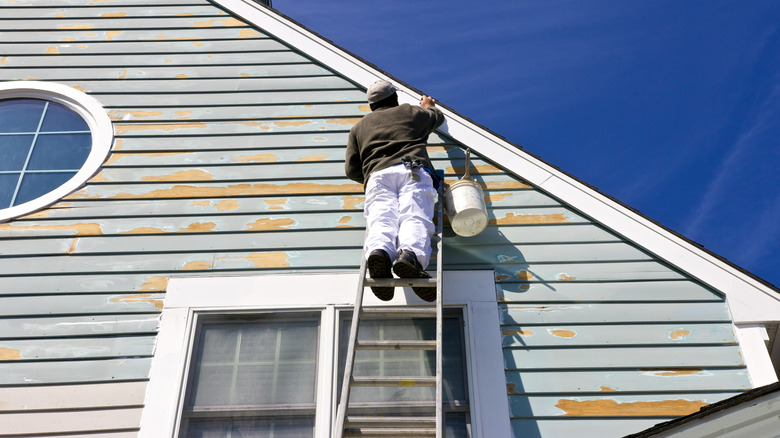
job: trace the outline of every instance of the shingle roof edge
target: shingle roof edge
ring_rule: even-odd
[[[698,411],[683,417],[661,423],[643,431],[623,437],[624,438],[649,438],[663,432],[669,431],[700,419],[719,413],[728,409],[757,399],[765,395],[780,391],[780,381],[775,383],[760,387],[703,407]]]
[[[585,213],[606,226],[692,276],[727,295],[735,322],[743,323],[780,320],[780,289],[695,242],[649,218],[638,211],[547,162],[474,121],[457,113],[445,105],[440,105],[448,120],[440,130],[493,161],[498,162],[523,178]],[[257,26],[319,62],[335,70],[353,82],[365,88],[373,81],[380,78],[390,80],[398,86],[400,100],[412,103],[418,100],[422,92],[385,72],[373,64],[348,51],[276,10],[249,0],[210,0],[228,11]]]

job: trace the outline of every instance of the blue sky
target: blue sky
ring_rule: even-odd
[[[311,29],[534,154],[777,286],[780,280],[780,1],[566,1],[562,0],[470,2],[456,1],[272,0],[275,8]]]

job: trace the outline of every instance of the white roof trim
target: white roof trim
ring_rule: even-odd
[[[448,109],[442,108],[447,120],[440,130],[486,157],[505,166],[532,184],[543,189],[671,264],[726,294],[735,323],[748,323],[780,320],[780,294],[772,288],[670,232],[584,184]],[[249,0],[212,0],[237,15],[366,88],[377,79],[395,80],[319,36],[272,11]],[[396,82],[399,92],[399,100],[416,103],[420,97],[418,93]]]

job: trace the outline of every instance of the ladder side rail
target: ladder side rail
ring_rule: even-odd
[[[365,288],[364,283],[366,276],[367,259],[363,253],[362,257],[358,285],[351,322],[347,354],[345,361],[340,399],[337,410],[337,416],[336,423],[334,427],[334,437],[341,438],[343,435],[348,403],[350,392],[350,384],[354,367],[355,352],[360,314]]]
[[[445,421],[443,409],[443,206],[444,202],[443,189],[444,184],[443,175],[438,190],[438,195],[439,199],[437,229],[438,233],[437,252],[437,280],[436,284],[437,292],[436,317],[436,426],[436,438],[445,438]]]

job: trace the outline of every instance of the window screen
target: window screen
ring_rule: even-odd
[[[183,413],[182,437],[299,437],[312,436],[314,429],[319,316],[286,315],[282,318],[275,316],[227,320],[223,318],[204,322],[199,326],[190,373],[190,380]]]
[[[33,200],[57,188],[73,177],[82,167],[90,153],[92,144],[91,133],[87,124],[77,113],[59,103],[38,99],[0,99],[0,209],[11,207]]]

